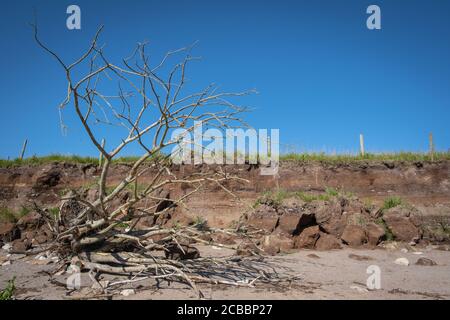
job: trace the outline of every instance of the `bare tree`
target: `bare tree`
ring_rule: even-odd
[[[73,108],[91,142],[101,154],[103,159],[101,174],[98,183],[98,197],[93,201],[88,201],[75,193],[65,197],[62,208],[70,201],[79,204],[74,216],[65,216],[64,210],[60,210],[60,217],[54,229],[57,234],[56,245],[60,253],[69,259],[76,256],[86,268],[96,271],[123,274],[138,273],[147,277],[180,278],[196,289],[195,281],[238,285],[239,281],[215,280],[200,275],[202,270],[210,268],[212,262],[200,259],[194,265],[174,259],[173,254],[177,252],[186,256],[190,248],[186,242],[201,241],[198,229],[187,227],[178,229],[166,228],[158,224],[145,230],[135,230],[140,219],[162,215],[177,205],[182,205],[185,200],[204,185],[214,183],[231,193],[222,183],[228,179],[243,180],[225,172],[220,166],[212,170],[184,175],[173,171],[168,150],[181,143],[180,139],[172,139],[171,131],[181,128],[193,133],[197,121],[202,121],[203,127],[234,128],[246,126],[239,116],[248,109],[232,102],[233,98],[247,95],[253,91],[239,92],[219,92],[218,87],[212,83],[200,91],[185,88],[188,81],[187,72],[188,65],[197,58],[190,55],[193,45],[169,52],[156,62],[147,55],[145,42],[138,44],[132,54],[117,64],[111,62],[98,42],[102,27],[97,31],[88,49],[75,61],[69,64],[40,40],[37,27],[34,26],[35,41],[57,61],[64,71],[67,82],[67,94],[59,110],[69,106]],[[141,152],[119,184],[111,191],[107,193],[107,180],[112,162],[129,145],[137,146]],[[106,136],[107,147],[101,142],[102,138],[98,132],[101,127],[116,126],[123,129],[124,135],[112,148],[113,138]],[[189,184],[191,191],[176,199],[169,199],[160,191],[179,184]],[[110,204],[126,189],[132,187],[132,196],[116,209]],[[153,174],[152,180],[143,189],[138,187],[139,178],[150,169]],[[155,250],[166,252],[166,256],[154,255]],[[181,62],[170,64],[173,59],[181,56]],[[233,268],[226,262],[222,262],[222,268]],[[115,88],[114,93],[110,94],[111,88]],[[124,230],[121,226],[125,225],[129,226]],[[169,205],[161,206],[164,202]]]

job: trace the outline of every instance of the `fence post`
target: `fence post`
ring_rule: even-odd
[[[100,152],[99,159],[99,167],[103,166],[102,165],[103,158],[103,154],[104,153]],[[102,139],[101,144],[101,146],[104,150],[105,144],[105,139]]]
[[[434,161],[434,149],[433,136],[432,132],[430,132],[429,137],[429,150],[431,161]]]
[[[365,154],[364,145],[364,139],[363,134],[360,134],[360,153],[363,158]]]
[[[25,139],[25,140],[22,147],[21,153],[19,157],[20,160],[23,160],[24,155],[26,150],[27,144],[27,139]]]

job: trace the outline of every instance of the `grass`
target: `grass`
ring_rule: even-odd
[[[297,198],[303,201],[308,203],[316,200],[327,201],[334,197],[341,195],[345,196],[347,194],[342,193],[335,189],[331,188],[326,188],[325,193],[316,194],[299,191],[292,192],[282,189],[275,191],[267,191],[262,194],[258,199],[254,205],[256,207],[262,204],[266,204],[270,205],[279,206],[281,205],[283,200],[290,198]]]
[[[35,166],[51,163],[58,162],[64,162],[78,164],[89,164],[98,165],[100,160],[96,157],[85,157],[74,155],[70,155],[50,154],[52,155],[38,157],[36,156],[29,157],[21,160],[17,158],[12,160],[6,159],[0,159],[0,168],[7,168],[20,166],[24,165]],[[116,158],[111,163],[133,163],[139,159],[139,156],[129,156]],[[149,162],[154,160],[155,158],[159,158],[161,155],[157,154],[147,160]]]
[[[382,209],[385,210],[387,210],[401,205],[404,204],[403,200],[399,197],[393,196],[385,199]]]
[[[281,161],[286,160],[304,162],[316,162],[339,163],[349,163],[362,160],[373,161],[396,161],[411,162],[422,161],[424,162],[432,160],[428,153],[399,152],[397,153],[367,153],[363,156],[359,154],[338,154],[316,153],[292,153],[279,156]],[[436,152],[434,155],[434,161],[446,160],[450,160],[450,152]]]
[[[385,232],[385,236],[387,241],[394,241],[395,239],[394,235],[390,229],[388,227],[386,223],[383,219],[384,218],[380,217],[375,222],[383,228]]]
[[[11,300],[13,296],[15,289],[15,277],[14,277],[10,280],[9,280],[6,288],[0,291],[0,300]]]
[[[24,216],[30,212],[30,208],[23,207],[18,211],[14,211],[6,207],[1,207],[0,210],[0,222],[13,222],[11,223],[17,222],[20,218]]]
[[[431,161],[431,157],[428,153],[412,152],[399,152],[397,153],[366,153],[363,157],[359,154],[339,154],[317,153],[295,153],[285,154],[280,156],[280,161],[316,162],[335,163],[349,163],[362,160],[369,161],[403,161],[401,162]],[[23,165],[27,165],[34,166],[56,162],[63,162],[85,164],[93,164],[97,165],[99,161],[97,157],[85,157],[74,155],[68,155],[53,154],[40,157],[34,156],[21,160],[17,158],[12,160],[6,159],[0,159],[0,168],[4,168],[15,167]],[[114,159],[112,163],[133,163],[140,157],[136,156],[127,156]],[[450,160],[450,152],[436,152],[434,155],[434,161]],[[158,154],[148,161],[161,156]]]

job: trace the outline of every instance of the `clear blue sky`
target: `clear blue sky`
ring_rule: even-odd
[[[427,150],[428,132],[433,131],[438,150],[450,149],[450,1],[428,0],[367,1],[363,0],[256,1],[79,1],[71,1],[4,1],[0,10],[0,65],[1,111],[0,136],[0,158],[16,157],[25,138],[29,139],[28,155],[43,155],[51,153],[97,155],[69,108],[65,113],[68,135],[63,137],[59,126],[57,106],[65,95],[64,74],[59,66],[34,43],[28,22],[33,21],[33,7],[36,8],[42,38],[69,62],[85,49],[98,26],[104,23],[105,29],[100,41],[106,44],[109,56],[116,58],[128,56],[137,41],[150,40],[152,53],[158,54],[200,40],[195,52],[204,59],[194,64],[189,77],[201,86],[214,80],[227,90],[257,89],[260,94],[245,100],[257,109],[246,118],[255,128],[280,128],[281,143],[296,146],[296,151],[357,151],[360,131],[365,134],[366,148],[370,151]],[[382,12],[382,30],[372,32],[366,28],[366,7],[371,4],[379,4]],[[66,9],[69,4],[78,4],[82,11],[82,28],[79,32],[66,29]]]

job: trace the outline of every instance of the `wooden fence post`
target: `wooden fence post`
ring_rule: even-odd
[[[364,139],[363,134],[360,134],[360,153],[363,158],[365,154],[364,145]]]
[[[24,155],[26,150],[27,144],[27,139],[25,139],[25,140],[22,147],[21,153],[19,157],[20,160],[23,160]]]
[[[429,150],[431,161],[434,161],[434,149],[433,136],[432,131],[429,135]]]

